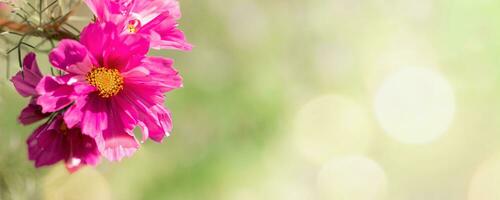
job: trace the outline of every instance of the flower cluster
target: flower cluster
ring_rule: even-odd
[[[70,173],[78,170],[81,166],[98,164],[101,156],[111,161],[118,161],[133,154],[140,146],[139,141],[143,142],[149,138],[160,143],[172,129],[171,113],[164,107],[165,93],[182,86],[182,79],[173,66],[173,60],[167,58],[147,56],[149,49],[170,49],[188,51],[191,47],[178,27],[177,21],[181,16],[178,2],[174,0],[84,0],[95,15],[95,20],[82,30],[79,40],[62,39],[49,55],[49,60],[53,67],[63,72],[58,76],[45,76],[40,72],[34,53],[30,53],[24,58],[23,70],[17,73],[11,80],[20,95],[31,98],[28,105],[19,116],[20,123],[28,125],[42,120],[46,120],[27,140],[29,159],[34,161],[36,167],[51,165],[63,160]],[[138,126],[142,131],[142,138],[136,138],[133,131]]]

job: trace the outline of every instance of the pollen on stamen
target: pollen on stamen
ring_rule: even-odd
[[[141,24],[139,20],[135,19],[133,20],[131,20],[128,22],[127,29],[129,33],[137,33],[139,28],[140,28]]]
[[[117,95],[123,88],[123,84],[124,82],[122,77],[117,69],[112,69],[101,67],[99,68],[95,68],[87,74],[86,79],[90,85],[94,86],[98,91],[100,97],[107,98]]]

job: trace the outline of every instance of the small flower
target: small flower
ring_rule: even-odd
[[[28,125],[41,120],[49,116],[50,115],[42,112],[42,107],[36,104],[38,96],[36,91],[36,87],[42,78],[42,75],[39,69],[38,65],[36,61],[36,56],[34,53],[30,53],[25,56],[23,63],[23,71],[17,73],[11,80],[15,88],[21,96],[26,97],[31,97],[30,102],[27,107],[22,110],[21,114],[18,119],[20,123],[24,125]]]
[[[84,0],[96,16],[98,21],[109,21],[118,24],[117,28],[125,33],[134,34],[140,34],[146,36],[151,42],[151,47],[157,49],[173,49],[189,51],[193,47],[187,42],[183,32],[179,30],[177,21],[181,18],[179,3],[175,0],[95,0]]]
[[[162,57],[150,57],[145,55],[149,49],[149,41],[145,38],[138,34],[123,34],[119,32],[116,25],[110,22],[89,24],[82,32],[80,42],[72,40],[62,40],[56,48],[49,55],[50,62],[57,68],[64,71],[65,75],[43,77],[37,87],[37,91],[40,95],[36,102],[41,105],[44,113],[64,111],[64,120],[68,128],[80,127],[83,134],[87,135],[95,139],[102,155],[112,161],[119,160],[134,153],[139,146],[132,130],[137,126],[141,127],[143,131],[143,141],[149,138],[160,143],[171,131],[172,125],[170,113],[163,105],[165,99],[164,93],[182,86],[182,80],[177,71],[172,67],[173,61]]]
[[[63,160],[68,171],[73,172],[77,171],[81,167],[85,165],[97,165],[100,160],[100,154],[98,150],[97,145],[94,139],[81,133],[80,129],[76,128],[69,129],[66,125],[61,115],[57,115],[54,119],[36,129],[27,141],[29,159],[35,162],[35,166],[39,167],[51,165]]]

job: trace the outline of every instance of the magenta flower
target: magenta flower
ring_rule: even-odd
[[[145,56],[149,48],[149,40],[139,34],[122,34],[114,23],[92,23],[82,30],[80,42],[72,40],[62,40],[56,48],[49,55],[50,62],[57,68],[64,71],[65,75],[43,77],[37,87],[37,91],[40,95],[36,102],[41,105],[44,113],[51,112],[64,111],[64,120],[68,128],[80,127],[83,134],[95,138],[99,150],[103,156],[112,161],[119,160],[134,153],[139,146],[132,130],[138,125],[142,129],[143,135],[142,141],[149,138],[160,143],[171,131],[172,125],[169,111],[164,106],[164,93],[182,86],[182,80],[177,71],[172,67],[173,61],[162,57],[153,57]]]
[[[36,87],[42,78],[42,75],[39,69],[38,65],[36,61],[36,56],[34,53],[30,53],[25,56],[23,64],[23,71],[16,74],[11,80],[19,94],[24,97],[31,97],[30,102],[27,107],[22,110],[20,115],[18,118],[19,122],[24,125],[28,125],[41,120],[49,116],[50,115],[42,112],[42,107],[36,104],[38,96],[36,91]]]
[[[53,120],[37,128],[27,140],[28,147],[29,159],[35,162],[36,167],[51,165],[63,160],[68,171],[73,172],[77,171],[81,167],[85,165],[97,165],[100,160],[100,155],[96,143],[92,137],[82,134],[79,128],[68,129],[63,120],[61,115],[57,115]]]
[[[178,2],[175,0],[84,0],[96,16],[98,21],[110,21],[118,24],[117,28],[125,33],[140,34],[146,36],[151,42],[151,47],[157,49],[164,49],[191,50],[192,46],[187,42],[183,32],[177,28],[178,25],[177,20],[181,19],[181,14]]]

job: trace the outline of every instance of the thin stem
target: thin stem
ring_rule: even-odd
[[[35,47],[37,49],[44,45],[48,40],[47,39],[43,39],[40,43],[36,44]]]
[[[8,54],[5,55],[6,63],[6,75],[7,79],[9,79],[10,73],[10,55]],[[4,38],[4,42],[6,42],[6,49],[7,51],[9,47],[9,43],[8,45],[6,41]]]
[[[55,0],[55,1],[49,4],[48,6],[41,10],[42,13],[46,11],[48,9],[54,5],[59,1],[57,0]]]
[[[78,29],[72,25],[66,22],[64,24],[73,30],[77,33],[80,34],[80,33],[79,29]]]
[[[29,8],[31,8],[36,12],[38,12],[38,10],[29,2],[26,4],[31,7]]]
[[[42,26],[42,20],[43,22],[42,17],[42,11],[41,13],[42,8],[43,0],[39,0],[39,11],[38,9],[39,13],[38,11],[39,17],[39,26]]]

